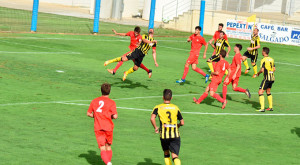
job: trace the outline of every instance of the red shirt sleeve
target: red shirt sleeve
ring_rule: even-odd
[[[189,38],[191,41],[193,39],[193,35],[192,34]]]
[[[201,40],[202,45],[206,45],[207,44],[204,38],[202,36],[202,42]]]
[[[92,113],[93,111],[93,100],[90,104],[89,108],[87,112]]]
[[[130,31],[126,33],[126,36],[130,36],[135,32],[132,31]]]
[[[238,64],[241,65],[241,58],[240,60],[239,56],[234,56],[234,59],[237,66]]]

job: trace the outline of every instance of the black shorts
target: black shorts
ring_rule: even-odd
[[[255,54],[256,55],[252,55],[247,51],[242,55],[245,56],[248,58],[251,58],[251,63],[256,63],[257,61],[257,57],[258,55],[257,50]]]
[[[259,89],[261,89],[265,90],[269,88],[272,88],[272,83],[273,85],[274,81],[269,81],[264,79],[261,84]]]
[[[159,139],[161,140],[161,144],[163,151],[170,150],[171,152],[177,154],[175,155],[179,155],[181,140],[180,142],[180,137],[178,138],[163,139]]]
[[[212,62],[216,62],[220,61],[220,55],[213,55],[209,58],[211,61]]]
[[[135,49],[135,50],[128,54],[127,54],[126,58],[127,56],[128,60],[133,60],[135,65],[137,65],[139,68],[141,64],[143,60],[143,59],[145,56],[140,49]]]

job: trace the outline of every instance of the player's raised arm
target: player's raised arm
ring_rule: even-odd
[[[153,59],[155,63],[155,66],[158,67],[159,66],[156,60],[156,49],[152,49],[152,53]]]
[[[117,31],[113,29],[112,30],[115,34],[116,35],[122,36],[126,36],[126,33],[117,33]]]
[[[229,44],[228,46],[228,50],[226,56],[227,57],[228,57],[231,50],[231,48]]]
[[[87,112],[87,116],[93,118],[94,117],[92,112],[90,113],[91,112]]]

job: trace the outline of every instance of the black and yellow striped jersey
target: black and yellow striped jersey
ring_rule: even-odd
[[[253,48],[259,45],[260,45],[260,39],[258,35],[256,36],[252,36],[251,39],[250,47]],[[258,53],[258,49],[253,49],[255,50],[247,51],[252,55],[257,55]]]
[[[137,49],[140,49],[144,55],[146,55],[151,47],[156,47],[156,43],[153,44],[153,45],[145,43],[142,41],[140,45],[139,45]],[[155,39],[144,34],[142,37],[142,39],[146,39],[150,41],[152,41]]]
[[[178,120],[182,120],[183,118],[179,109],[176,105],[172,104],[162,104],[155,106],[152,113],[159,116],[160,124],[160,135],[161,139],[165,139],[176,138],[180,137],[178,128],[177,123]]]
[[[264,68],[264,79],[270,81],[275,81],[274,70],[275,65],[274,63],[274,59],[270,57],[264,57],[261,61],[261,68]]]
[[[225,47],[229,47],[230,46],[228,41],[224,39],[220,39],[220,38],[216,40],[215,45],[215,55],[219,55],[221,50],[225,49]]]

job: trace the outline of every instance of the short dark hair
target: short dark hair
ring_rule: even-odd
[[[226,50],[222,49],[220,52],[220,54],[224,59],[226,56],[226,52],[227,54]]]
[[[199,26],[197,26],[196,25],[195,30],[198,29],[200,32],[202,28]]]
[[[136,26],[134,29],[134,31],[140,33],[141,29],[139,26]]]
[[[240,52],[242,50],[242,46],[243,45],[239,44],[234,45],[239,48]]]
[[[224,31],[220,31],[221,34],[222,32],[224,36],[225,34],[225,32]]]
[[[109,95],[110,94],[111,86],[109,83],[104,83],[101,85],[101,89],[102,95]]]
[[[219,23],[219,27],[220,26],[224,27],[224,24],[223,23]]]
[[[164,100],[169,101],[172,99],[172,90],[170,89],[164,89],[163,94],[163,96]]]
[[[269,54],[270,50],[268,47],[263,47],[263,52],[266,52],[264,53]]]

